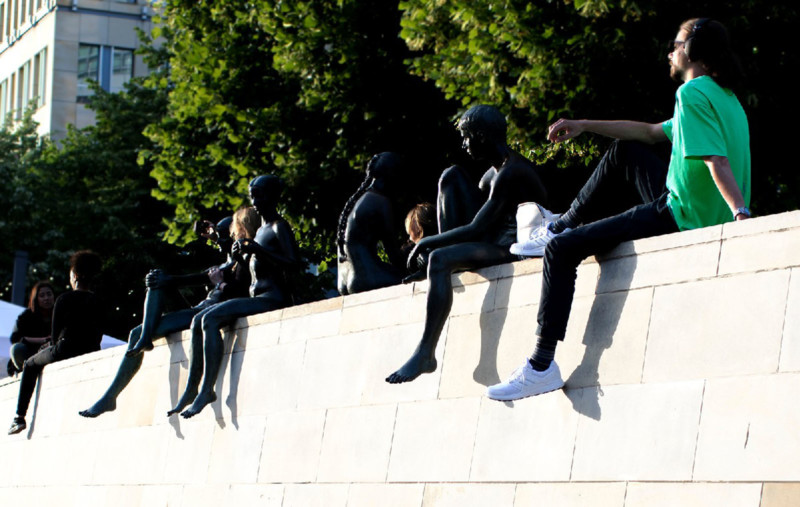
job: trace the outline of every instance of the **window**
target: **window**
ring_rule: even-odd
[[[79,48],[78,73],[78,81],[77,94],[78,102],[85,102],[93,93],[89,85],[89,81],[99,81],[100,61],[100,46],[81,44]]]
[[[133,76],[133,50],[128,49],[112,48],[112,70],[109,89],[110,92],[118,92],[124,89],[123,85]]]
[[[0,127],[5,123],[6,117],[7,112],[8,114],[7,103],[8,79],[7,79],[0,82]]]
[[[0,2],[0,44],[6,41],[6,5],[4,2]]]
[[[18,78],[17,89],[17,102],[15,110],[15,119],[22,119],[22,114],[26,107],[30,98],[29,91],[30,65],[30,60],[20,67],[17,73]]]
[[[78,91],[77,98],[78,102],[87,102],[93,93],[88,84],[90,80],[97,82],[103,89],[112,93],[122,91],[126,82],[133,76],[133,50],[108,46],[100,46],[85,44],[80,44],[79,49],[78,76]]]
[[[32,77],[33,81],[32,96],[36,103],[36,108],[42,107],[45,103],[46,78],[47,66],[47,48],[44,48],[43,50],[36,54],[33,60],[33,73]]]

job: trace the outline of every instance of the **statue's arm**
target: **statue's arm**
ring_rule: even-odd
[[[250,253],[257,256],[260,261],[269,262],[279,267],[288,267],[299,263],[299,254],[292,230],[288,224],[283,220],[279,220],[271,225],[273,233],[272,237],[265,235],[260,238],[258,234],[255,240],[242,239],[235,242],[233,250],[234,254],[245,253]],[[259,239],[265,243],[259,243]]]

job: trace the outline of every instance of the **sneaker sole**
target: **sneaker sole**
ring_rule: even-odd
[[[515,255],[520,255],[530,257],[542,257],[544,254],[545,247],[528,247],[523,244],[515,243],[510,246],[510,252]]]
[[[541,389],[536,392],[526,393],[520,393],[494,396],[487,391],[487,397],[497,401],[513,401],[554,391],[563,388],[564,384],[564,380],[559,380],[559,381],[544,385]]]

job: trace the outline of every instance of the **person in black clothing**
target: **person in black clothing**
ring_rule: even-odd
[[[11,346],[9,353],[10,358],[7,368],[9,376],[21,372],[24,362],[38,351],[42,345],[50,341],[51,325],[51,319],[55,300],[53,287],[47,280],[36,283],[31,291],[28,307],[23,313],[18,316],[15,326],[10,337]]]
[[[54,344],[43,349],[25,361],[22,374],[18,399],[17,413],[8,432],[10,436],[26,429],[25,416],[38,378],[45,365],[94,351],[99,350],[102,337],[102,306],[98,298],[89,289],[94,278],[100,271],[102,263],[98,255],[89,251],[79,251],[70,258],[70,285],[75,289],[60,296],[54,306],[52,320],[52,336]]]
[[[110,386],[100,399],[88,409],[80,411],[79,415],[92,418],[116,409],[116,398],[124,390],[141,367],[143,360],[143,351],[153,349],[152,338],[158,336],[164,336],[199,325],[198,316],[221,301],[246,296],[249,285],[249,271],[246,263],[230,255],[233,234],[234,239],[253,238],[257,226],[258,216],[252,208],[242,208],[232,217],[227,217],[215,225],[206,221],[200,224],[200,235],[217,243],[221,252],[229,254],[227,260],[223,265],[212,267],[200,273],[181,276],[171,276],[160,270],[152,270],[146,277],[147,294],[145,298],[143,322],[130,332],[127,351]],[[195,306],[162,315],[165,303],[165,288],[206,283],[213,284],[206,298]]]

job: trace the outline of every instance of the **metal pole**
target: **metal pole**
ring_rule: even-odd
[[[11,303],[21,306],[25,306],[26,279],[28,264],[28,253],[25,251],[16,251],[15,256],[12,283],[12,292]]]

